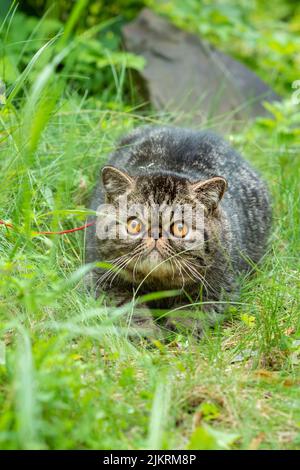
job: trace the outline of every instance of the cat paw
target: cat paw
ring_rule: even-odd
[[[139,309],[139,311],[135,313],[130,323],[130,328],[135,334],[141,338],[150,339],[148,340],[155,339],[162,339],[163,337],[162,331],[161,329],[154,320],[152,316],[151,311],[147,308],[143,309]]]
[[[181,334],[193,336],[196,340],[203,338],[204,326],[204,322],[193,318],[184,318],[176,317],[174,318],[169,318],[165,321],[164,326],[169,332],[181,333]]]

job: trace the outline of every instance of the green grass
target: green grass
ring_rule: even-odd
[[[199,344],[184,335],[176,335],[171,343],[128,341],[125,331],[117,327],[111,317],[121,312],[106,306],[105,299],[93,300],[85,290],[82,278],[86,270],[84,258],[84,232],[61,236],[36,236],[33,231],[71,228],[83,224],[91,190],[97,182],[97,171],[121,134],[138,125],[162,122],[149,111],[145,116],[119,98],[123,71],[116,69],[120,83],[107,99],[83,98],[68,86],[63,75],[55,70],[56,45],[50,45],[53,67],[42,68],[31,87],[24,72],[17,81],[19,91],[0,111],[0,165],[1,169],[0,218],[14,223],[15,230],[0,228],[0,449],[79,449],[139,449],[143,448],[240,449],[292,449],[300,447],[300,385],[299,244],[299,153],[300,111],[288,101],[270,108],[275,119],[262,119],[248,125],[242,133],[227,138],[259,169],[270,186],[274,208],[274,226],[268,254],[256,270],[256,275],[242,280],[241,306],[231,307],[226,323],[208,332]],[[29,74],[35,73],[38,59]]]

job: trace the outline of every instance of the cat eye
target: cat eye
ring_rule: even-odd
[[[172,224],[171,229],[172,234],[177,238],[183,238],[187,235],[189,230],[187,224],[181,221],[177,221]]]
[[[141,221],[137,218],[129,218],[127,221],[127,232],[132,235],[137,235],[142,231],[143,225]]]

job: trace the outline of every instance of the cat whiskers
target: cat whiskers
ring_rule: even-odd
[[[137,265],[140,259],[144,252],[144,248],[142,246],[138,246],[130,255],[126,255],[129,256],[128,260],[120,266],[119,270],[117,271],[111,280],[110,285],[111,286],[113,281],[120,272],[124,269],[137,257],[137,259],[134,265],[133,273],[133,277],[135,280],[135,276]]]
[[[99,277],[97,285],[98,283],[98,285],[104,280],[108,277],[114,272],[115,272],[116,268],[118,268],[121,263],[126,259],[128,255],[127,254],[108,261],[111,265],[112,263],[112,267]]]
[[[107,271],[101,276],[98,279],[95,287],[97,288],[102,285],[103,286],[108,282],[110,277],[116,272],[117,267],[115,265]]]
[[[172,270],[172,280],[174,280],[175,276],[175,272],[173,262],[175,260],[171,259],[170,258],[170,263]]]
[[[114,280],[120,273],[120,272],[126,268],[129,263],[133,260],[135,256],[137,256],[138,255],[133,255],[133,256],[126,260],[124,262],[114,274],[111,279],[110,282],[110,287],[111,287]]]
[[[183,258],[182,261],[191,272],[195,278],[196,279],[200,281],[203,285],[206,291],[207,296],[208,294],[209,289],[211,292],[216,294],[217,292],[216,290],[201,273],[197,270],[195,266],[199,266],[200,265],[195,265],[193,264],[189,261]]]
[[[206,279],[196,270],[194,266],[181,257],[181,261],[188,271],[193,281],[197,280],[201,282],[203,285],[206,291],[207,294],[208,292],[208,288],[209,286]]]

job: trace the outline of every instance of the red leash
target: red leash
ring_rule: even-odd
[[[10,228],[13,228],[12,224],[4,222],[4,221],[0,219],[0,225],[3,225]]]
[[[50,231],[34,232],[35,234],[40,235],[61,235],[78,231],[83,230],[95,224],[97,222],[91,222],[79,227],[67,230],[59,231],[55,232]],[[14,226],[10,223],[8,223],[0,219],[0,225],[3,225],[9,228],[12,228],[13,230]]]

